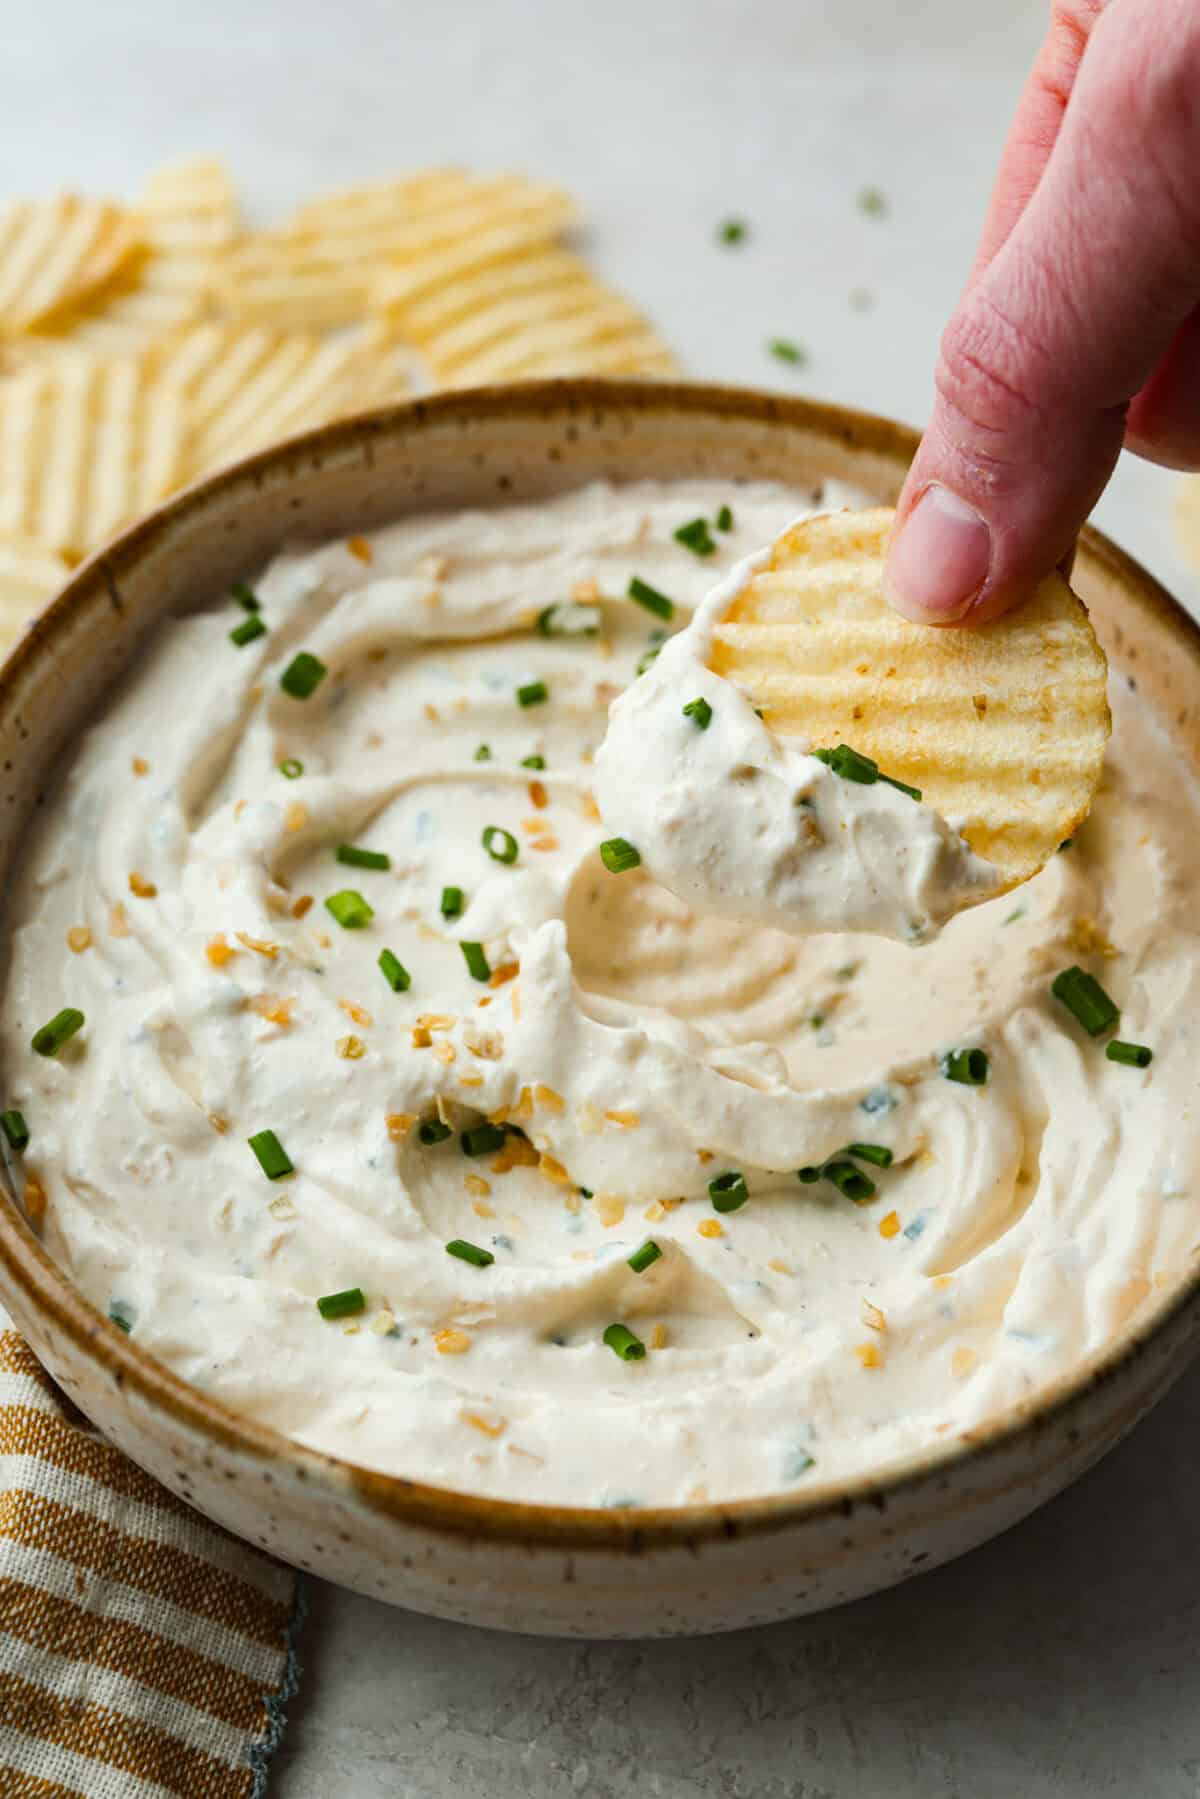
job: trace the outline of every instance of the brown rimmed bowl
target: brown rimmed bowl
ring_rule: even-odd
[[[1184,1265],[1116,1340],[1031,1400],[875,1473],[739,1503],[611,1510],[505,1503],[410,1482],[303,1448],[187,1385],[92,1309],[43,1249],[9,1192],[0,1193],[0,1297],[50,1373],[90,1418],[135,1461],[203,1513],[287,1561],[370,1595],[443,1617],[521,1631],[603,1638],[711,1632],[785,1618],[867,1594],[971,1549],[1032,1511],[1099,1460],[1161,1396],[1192,1360],[1200,1330],[1200,1267]],[[205,600],[292,539],[344,537],[415,511],[535,498],[596,478],[847,479],[884,503],[894,499],[917,440],[902,425],[829,406],[707,386],[566,381],[450,394],[342,422],[257,455],[176,498],[83,566],[0,671],[0,874],[11,870],[57,761],[154,624]],[[1200,630],[1144,571],[1097,532],[1085,531],[1074,572],[1118,679],[1134,678],[1186,763],[1200,768]]]

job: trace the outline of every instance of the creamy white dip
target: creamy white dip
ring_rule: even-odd
[[[866,1468],[974,1427],[1104,1343],[1196,1245],[1198,957],[1191,914],[1200,820],[1196,793],[1135,696],[1118,689],[1106,787],[1075,845],[1020,892],[963,913],[925,948],[847,933],[794,936],[693,908],[639,870],[609,874],[591,785],[609,705],[662,630],[682,624],[718,575],[830,494],[695,484],[587,489],[549,504],[407,521],[362,542],[284,555],[255,583],[268,633],[238,649],[228,633],[245,615],[229,600],[162,628],[84,740],[31,837],[10,902],[11,963],[0,1016],[1,1103],[25,1113],[31,1143],[8,1161],[48,1244],[94,1303],[188,1380],[302,1440],[378,1467],[480,1493],[582,1505],[761,1494]],[[1048,991],[1055,971],[1077,961],[1094,971],[1123,1010],[1121,1035],[1154,1047],[1148,1070],[1113,1065]],[[853,1142],[892,1150],[870,1204],[795,1176]],[[736,525],[703,560],[673,540],[677,525],[730,504]],[[545,637],[532,623],[546,606],[600,604],[599,636]],[[30,1034],[66,1005],[87,1020],[55,1058],[31,1053]],[[987,1051],[990,1079],[976,1089],[946,1079],[941,1057],[966,1046]],[[280,672],[304,649],[329,669],[307,700],[281,691]],[[497,1154],[466,1155],[460,1134],[495,1116],[521,1127]],[[269,1182],[246,1140],[273,1130],[296,1172]],[[623,597],[634,574],[677,603],[664,623]],[[345,888],[362,894],[374,916],[346,930],[323,903]],[[708,1183],[740,1172],[750,1197],[736,1212],[715,1210]],[[366,1309],[326,1321],[316,1299],[358,1286]],[[516,862],[493,861],[480,841],[491,825],[517,840]],[[338,864],[339,843],[386,853],[387,870]],[[626,1363],[602,1339],[616,1322],[648,1347]],[[468,972],[464,940],[504,977],[494,986]],[[395,992],[377,965],[387,947],[412,978]],[[458,1238],[495,1256],[479,1268],[446,1253]],[[642,1274],[627,1261],[648,1238],[663,1252]],[[661,740],[647,723],[647,771],[660,775]],[[445,1118],[452,1134],[426,1145],[418,1127]],[[750,767],[769,760],[750,712]],[[462,888],[462,914],[442,916],[444,888]],[[722,820],[741,830],[733,796],[715,796]]]

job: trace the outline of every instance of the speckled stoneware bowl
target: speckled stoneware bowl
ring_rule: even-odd
[[[0,1195],[0,1295],[46,1367],[84,1411],[137,1462],[201,1511],[286,1560],[369,1594],[445,1617],[523,1631],[585,1636],[667,1635],[722,1630],[816,1610],[878,1589],[975,1547],[1055,1495],[1115,1444],[1190,1362],[1200,1326],[1200,1272],[1184,1266],[1124,1335],[1041,1396],[873,1475],[741,1503],[668,1509],[588,1510],[484,1500],[387,1476],[299,1447],[187,1386],[94,1311],[46,1255],[9,1194]],[[807,402],[697,386],[565,382],[455,394],[342,423],[257,456],[176,499],[82,568],[0,673],[0,755],[4,770],[0,870],[11,868],[54,764],[153,624],[218,592],[298,534],[318,540],[372,528],[409,511],[538,497],[596,477],[774,477],[804,485],[823,473],[850,480],[885,502],[894,499],[916,439],[897,424]],[[1098,534],[1085,533],[1075,573],[1119,680],[1135,678],[1189,764],[1200,763],[1200,631],[1143,571]]]

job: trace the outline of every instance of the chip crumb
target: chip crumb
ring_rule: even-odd
[[[561,1114],[565,1108],[565,1102],[563,1098],[557,1091],[542,1083],[536,1083],[533,1089],[534,1100],[538,1105],[546,1110],[556,1114]]]
[[[432,1043],[432,1038],[428,1029],[420,1025],[412,1027],[411,1040],[413,1048],[429,1048]]]
[[[697,1233],[707,1238],[720,1238],[724,1233],[720,1221],[714,1218],[708,1218],[699,1222],[697,1226]]]
[[[354,1060],[362,1059],[366,1053],[366,1045],[359,1037],[349,1034],[337,1040],[335,1047],[338,1056],[343,1059]]]
[[[794,1275],[794,1271],[788,1263],[779,1258],[772,1258],[768,1263],[769,1268],[782,1275],[790,1277]]]
[[[48,1198],[45,1188],[36,1176],[30,1175],[25,1179],[23,1189],[23,1206],[27,1217],[31,1223],[39,1223],[47,1210]]]
[[[664,1324],[656,1323],[653,1327],[650,1340],[650,1347],[655,1350],[660,1350],[666,1347],[668,1343],[668,1333]]]
[[[281,1027],[289,1027],[292,1022],[292,1011],[296,1003],[295,999],[291,997],[279,999],[267,992],[247,997],[243,1002],[246,1008],[266,1021]]]
[[[356,559],[365,564],[371,564],[374,558],[371,544],[364,536],[356,535],[349,538],[346,545],[347,549]]]
[[[306,807],[297,800],[289,803],[285,811],[285,830],[291,834],[297,833],[303,829],[309,819]]]
[[[157,896],[157,887],[135,870],[128,875],[128,884],[130,892],[138,897],[150,899]]]
[[[636,1128],[640,1123],[640,1116],[636,1111],[615,1109],[607,1109],[604,1115],[606,1119],[622,1128]]]
[[[878,1228],[880,1236],[886,1239],[894,1238],[900,1231],[901,1223],[898,1213],[894,1210],[886,1215],[880,1222]]]
[[[433,1045],[432,1052],[435,1058],[444,1065],[448,1066],[457,1060],[457,1051],[454,1045],[446,1041],[439,1041]]]
[[[539,1156],[538,1165],[539,1172],[548,1179],[560,1185],[570,1184],[570,1176],[568,1171],[561,1161],[550,1155],[544,1153]]]
[[[272,941],[255,938],[244,932],[240,931],[234,933],[238,941],[245,947],[269,960],[277,959],[279,953],[279,946]]]
[[[314,902],[314,896],[307,894],[298,897],[291,906],[291,916],[298,920],[303,918],[311,908]]]
[[[393,1141],[402,1141],[406,1139],[416,1121],[416,1115],[405,1113],[390,1113],[385,1116],[385,1124],[389,1138]]]
[[[449,1327],[443,1327],[434,1332],[434,1341],[438,1354],[455,1355],[465,1353],[470,1349],[472,1340],[468,1333],[460,1329]]]
[[[543,809],[547,807],[549,803],[547,791],[543,783],[539,780],[533,780],[529,783],[528,791],[531,804],[536,808]]]
[[[208,1121],[212,1129],[219,1134],[226,1134],[229,1128],[229,1119],[222,1114],[214,1112],[208,1114]]]
[[[69,948],[75,954],[84,953],[92,944],[92,934],[90,928],[86,926],[71,926],[66,933],[66,941]]]
[[[134,756],[131,763],[132,771],[135,776],[142,777],[149,773],[150,765],[142,756]]]
[[[974,1369],[978,1362],[978,1356],[975,1350],[967,1346],[959,1346],[954,1350],[951,1360],[951,1372],[957,1378],[962,1379],[967,1377]]]
[[[879,1350],[875,1344],[867,1342],[855,1346],[855,1353],[860,1363],[864,1369],[876,1369],[881,1366],[882,1362]]]
[[[887,1328],[886,1318],[883,1311],[870,1302],[864,1299],[863,1304],[863,1321],[870,1328],[878,1332],[884,1332]]]
[[[339,1007],[356,1023],[365,1028],[371,1027],[373,1020],[372,1016],[368,1010],[360,1005],[343,997],[338,1000]]]
[[[109,930],[111,935],[118,938],[127,937],[130,933],[127,911],[121,901],[116,901],[111,908],[109,919]]]
[[[623,1221],[626,1207],[625,1202],[620,1196],[609,1193],[600,1193],[595,1195],[592,1203],[594,1212],[605,1229],[613,1228]]]
[[[514,962],[505,964],[493,969],[489,977],[489,987],[497,988],[513,980],[519,972],[519,964]],[[480,1000],[480,1004],[486,1003]]]
[[[459,1414],[463,1421],[475,1429],[492,1438],[497,1438],[502,1435],[507,1427],[507,1420],[503,1418],[492,1420],[487,1419],[479,1413],[465,1411]]]

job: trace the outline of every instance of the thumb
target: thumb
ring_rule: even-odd
[[[1200,10],[1189,0],[1117,0],[1092,31],[1057,140],[1036,190],[1003,245],[966,292],[943,337],[932,417],[902,493],[887,565],[888,598],[903,615],[924,623],[982,622],[1006,609],[1069,555],[1079,528],[1104,488],[1122,445],[1126,410],[1200,297],[1200,192],[1191,176],[1200,159]]]

